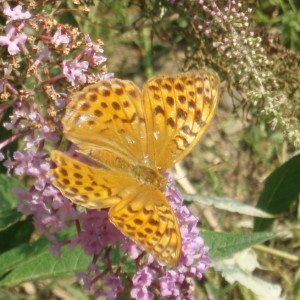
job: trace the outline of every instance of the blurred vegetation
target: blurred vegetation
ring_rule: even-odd
[[[271,1],[260,1],[261,4],[259,8],[256,12],[257,21],[260,25],[265,27],[274,32],[280,33],[284,44],[286,48],[296,51],[300,52],[300,41],[299,37],[300,33],[300,12],[299,1],[295,1],[291,0],[287,1],[277,0]]]

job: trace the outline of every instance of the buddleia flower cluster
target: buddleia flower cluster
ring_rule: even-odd
[[[48,153],[53,149],[63,149],[63,138],[61,120],[65,106],[74,92],[82,89],[85,85],[113,77],[113,73],[108,73],[104,64],[106,60],[102,42],[92,40],[90,36],[69,25],[57,22],[62,11],[59,6],[61,2],[53,2],[52,6],[46,1],[26,1],[27,5],[19,1],[2,1],[0,5],[1,15],[5,21],[0,27],[0,91],[1,95],[0,110],[2,125],[8,133],[8,137],[0,140],[0,161],[7,170],[7,174],[22,178],[30,178],[29,185],[25,190],[20,188],[15,191],[20,200],[18,210],[28,216],[32,216],[36,228],[52,242],[52,253],[59,256],[62,247],[81,247],[87,255],[92,257],[92,261],[87,270],[77,275],[79,281],[83,283],[85,289],[93,291],[95,297],[103,296],[107,299],[119,298],[128,292],[134,299],[152,299],[156,296],[166,299],[193,299],[192,290],[195,283],[194,279],[201,279],[209,267],[208,249],[199,235],[198,221],[183,204],[183,200],[171,178],[165,192],[177,216],[180,226],[182,238],[182,256],[177,269],[166,269],[131,241],[126,238],[109,222],[107,210],[88,210],[77,208],[53,186],[49,171],[52,167]],[[74,224],[78,232],[67,241],[60,241],[58,236]],[[7,149],[18,141],[19,149],[11,153]],[[115,261],[112,254],[116,250],[121,252],[119,261]],[[74,154],[74,147],[70,145],[64,148],[69,154]],[[76,11],[84,13],[88,10],[81,6]],[[126,265],[131,263],[131,267],[129,272]]]

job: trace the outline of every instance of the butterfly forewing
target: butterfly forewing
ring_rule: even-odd
[[[147,152],[152,165],[156,166],[161,170],[165,170],[169,168],[189,153],[193,147],[199,140],[210,123],[216,107],[219,96],[219,77],[211,71],[205,70],[180,76],[168,76],[154,77],[147,82],[143,90],[143,106],[145,111],[145,115],[147,135]]]
[[[100,81],[93,85],[88,86],[78,93],[74,95],[72,101],[68,104],[63,121],[64,133],[68,139],[77,145],[82,152],[99,159],[102,156],[97,153],[97,149],[102,148],[117,154],[120,157],[133,161],[140,160],[145,151],[145,138],[146,134],[145,129],[144,113],[141,100],[141,92],[132,82],[118,79],[112,79],[110,80]]]

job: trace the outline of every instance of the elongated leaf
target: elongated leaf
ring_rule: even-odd
[[[20,184],[18,180],[11,176],[7,176],[2,174],[0,174],[0,211],[5,210],[16,207],[17,203],[18,203],[18,199],[14,192],[15,188],[20,187]]]
[[[30,238],[31,234],[33,230],[32,219],[25,219],[21,213],[17,211],[16,207],[19,200],[18,199],[14,192],[16,188],[21,186],[18,180],[11,176],[0,174],[0,254],[5,251],[7,251],[14,247],[27,242]]]
[[[8,251],[1,255],[0,256],[0,277],[1,277],[6,273],[12,270],[25,261],[27,261],[36,257],[41,254],[47,252],[51,245],[49,241],[45,238],[42,238],[37,241],[31,244],[25,244],[25,243]]]
[[[22,214],[15,209],[5,209],[7,210],[0,211],[0,231],[2,231],[13,225],[21,219]]]
[[[27,218],[27,219],[20,221],[9,227],[6,230],[0,231],[0,254],[20,245],[20,244],[27,243],[30,239],[31,236],[34,229],[33,223],[31,218]]]
[[[292,202],[297,200],[300,192],[300,155],[296,155],[288,161],[274,171],[267,179],[263,190],[261,194],[258,202],[257,207],[269,213],[276,215],[282,214],[288,209]],[[269,219],[255,218],[254,229],[256,231],[261,231],[265,230],[270,227],[274,219]]]
[[[0,264],[2,271],[12,269],[0,282],[0,285],[4,287],[12,287],[18,285],[23,282],[41,279],[57,278],[60,277],[73,275],[78,272],[87,270],[87,268],[92,258],[87,256],[80,247],[76,247],[74,250],[70,251],[69,247],[63,247],[60,257],[54,256],[50,254],[48,242],[38,242],[31,246],[27,245],[19,248],[13,249],[11,253],[4,253],[0,258]]]
[[[271,218],[275,217],[274,216],[254,207],[243,203],[233,198],[227,197],[213,197],[198,195],[194,195],[184,194],[184,199],[188,201],[192,201],[199,202],[202,204],[207,205],[211,205],[219,209],[242,214],[245,215],[256,217]]]
[[[216,260],[223,259],[229,257],[238,252],[242,250],[250,247],[256,244],[261,243],[274,237],[274,234],[268,232],[250,233],[236,233],[218,232],[214,232],[204,231],[200,233],[204,239],[206,244],[209,246],[210,250],[211,259]]]

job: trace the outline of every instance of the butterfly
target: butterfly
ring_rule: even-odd
[[[89,164],[70,157],[62,152],[55,150],[51,151],[51,158],[56,167],[50,171],[54,178],[53,184],[60,190],[62,194],[74,203],[90,209],[109,208],[109,220],[125,235],[154,256],[160,263],[169,267],[177,266],[180,258],[182,245],[179,225],[175,214],[163,192],[167,183],[163,173],[188,154],[199,140],[211,121],[218,103],[220,79],[213,71],[203,69],[193,73],[169,76],[157,76],[149,79],[141,91],[132,81],[113,78],[90,85],[74,95],[67,106],[62,122],[64,136],[78,147],[78,152],[91,160],[94,164]]]

